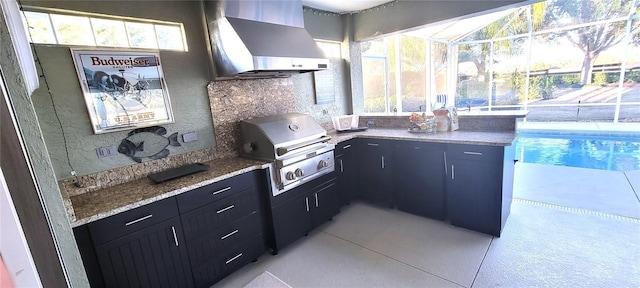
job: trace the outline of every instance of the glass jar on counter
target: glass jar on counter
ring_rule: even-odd
[[[449,131],[450,124],[450,120],[448,115],[449,111],[446,109],[437,109],[433,111],[434,115],[435,115],[434,120],[436,128],[436,131],[440,132],[444,132]]]

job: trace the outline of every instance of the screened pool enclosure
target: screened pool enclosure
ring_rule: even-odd
[[[521,7],[489,13],[468,18],[435,23],[416,29],[361,42],[365,114],[389,114],[426,111],[443,106],[456,106],[460,110],[529,110],[528,121],[586,121],[609,122],[640,122],[640,19],[639,0],[552,0]]]

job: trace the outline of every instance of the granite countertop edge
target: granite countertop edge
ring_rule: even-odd
[[[240,168],[218,174],[213,172],[199,176],[192,177],[201,177],[213,174],[214,176],[203,181],[195,180],[185,180],[188,184],[175,189],[171,188],[168,191],[140,199],[139,195],[134,193],[126,194],[125,204],[104,203],[100,201],[91,202],[90,195],[81,195],[69,197],[76,212],[76,220],[70,223],[73,228],[92,222],[151,203],[167,198],[238,175],[255,170],[268,168],[270,163],[236,157],[231,158],[222,158],[206,163],[213,167],[213,162],[218,165],[225,162],[231,163],[235,161],[246,162],[239,164]],[[364,138],[417,141],[443,143],[501,146],[509,146],[517,136],[518,132],[514,131],[460,131],[429,133],[411,133],[405,129],[395,128],[377,128],[364,131],[356,132],[338,133],[334,131],[328,132],[331,137],[330,143],[334,144],[356,138]],[[155,185],[145,178],[87,193],[113,193],[120,189],[145,190],[141,188],[157,187],[160,191],[168,189],[161,184]],[[104,205],[94,209],[96,213],[88,213],[84,211],[87,207],[77,207],[73,201],[79,197],[83,197],[86,205]],[[180,185],[180,182],[175,182],[172,186]],[[82,216],[86,214],[90,216]]]
[[[365,131],[351,132],[340,132],[332,131],[328,134],[333,138],[329,142],[334,144],[356,138],[363,138],[416,141],[442,143],[477,145],[502,146],[510,146],[518,135],[518,131],[457,131],[426,133],[413,133],[401,128],[370,128]]]
[[[215,176],[202,181],[190,181],[191,183],[176,189],[170,189],[166,192],[160,192],[159,194],[141,199],[136,193],[128,193],[125,202],[130,202],[123,205],[110,203],[104,205],[95,210],[100,210],[96,213],[84,213],[91,215],[85,216],[79,215],[79,207],[73,206],[76,213],[76,220],[70,223],[72,228],[80,226],[106,218],[110,216],[152,203],[157,201],[171,197],[220,181],[251,171],[268,168],[270,163],[253,160],[246,160],[247,164],[242,167],[223,174],[216,174]],[[151,181],[145,178],[87,193],[107,193],[128,185],[131,190],[142,190],[135,188],[146,187],[156,187],[160,190],[164,190],[161,185],[174,181],[179,181],[179,179],[173,180],[158,184],[152,184]],[[206,163],[226,161],[236,161],[243,158],[233,157],[235,158],[223,158],[212,161]],[[84,205],[91,205],[104,204],[100,202],[98,203],[89,203]],[[70,197],[71,201],[75,198],[84,196],[79,195]],[[184,177],[202,177],[197,174]],[[205,176],[207,172],[202,172]]]

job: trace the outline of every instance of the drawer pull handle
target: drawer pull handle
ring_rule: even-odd
[[[221,237],[221,240],[223,240],[239,232],[240,231],[236,229],[236,230],[233,231]]]
[[[476,155],[480,156],[483,154],[480,152],[472,152],[466,151],[462,153],[465,153],[463,154],[472,155]]]
[[[452,174],[451,176],[452,178],[450,179],[455,180],[455,172],[454,168],[455,169],[454,165],[451,165],[451,170]]]
[[[348,145],[343,146],[343,149],[347,149],[351,147],[353,145],[348,144]]]
[[[225,264],[228,264],[235,260],[239,258],[244,254],[240,253],[239,254],[232,258],[226,261]]]
[[[146,220],[150,218],[152,218],[153,215],[151,214],[148,215],[135,220],[125,223],[125,226],[129,226],[142,221]]]
[[[174,239],[174,241],[177,248],[179,246],[177,237],[176,233],[175,228],[176,227],[172,226],[172,230]]]
[[[219,214],[234,208],[235,206],[236,205],[231,205],[227,207],[217,211],[217,214]]]
[[[375,143],[367,143],[368,146],[379,146],[379,144]]]
[[[445,175],[448,175],[447,162],[446,151],[444,151],[443,154],[444,163],[444,167]]]
[[[218,190],[212,193],[212,195],[216,195],[222,193],[231,189],[231,186],[227,187],[223,189]]]

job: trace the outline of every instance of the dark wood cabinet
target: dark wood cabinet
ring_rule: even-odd
[[[460,145],[448,144],[447,149],[447,213],[452,225],[492,235],[499,236],[509,214],[512,200],[513,183],[514,155],[513,146],[494,146]]]
[[[173,218],[94,247],[106,287],[194,287],[190,264],[179,218]]]
[[[308,233],[311,229],[311,219],[309,215],[309,200],[306,192],[305,195],[299,196],[289,200],[284,203],[274,207],[272,207],[272,216],[274,233],[274,254],[283,248],[287,246]]]
[[[358,163],[357,154],[358,146],[356,140],[349,140],[337,144],[335,150],[335,164],[337,192],[339,201],[341,206],[349,203],[359,197],[359,190],[356,186],[358,179]]]
[[[82,228],[78,226],[75,230],[77,237],[82,237],[84,243],[81,249],[83,260],[87,262],[89,277],[94,287],[152,287],[193,287],[193,280],[183,232],[175,198],[171,197],[152,203],[90,223]],[[90,238],[93,245],[87,244]]]
[[[198,189],[178,195],[178,203],[181,213],[181,218],[196,287],[208,287],[251,261],[255,260],[266,251],[265,225],[261,197],[267,194],[265,171],[252,171],[203,187],[207,190]],[[204,206],[197,204],[204,202]]]
[[[445,189],[444,185],[445,181],[444,148],[443,144],[422,142],[404,141],[397,141],[393,155],[394,167],[392,180],[395,186],[394,193],[394,197],[397,208],[402,211],[439,220],[444,220],[446,215]]]
[[[334,173],[330,173],[271,198],[271,212],[273,228],[273,248],[274,254],[283,248],[305,235],[318,226],[339,213],[340,205],[340,201]]]
[[[338,214],[341,206],[340,202],[341,202],[340,196],[338,193],[338,187],[336,181],[332,180],[333,181],[326,182],[312,190],[308,197],[310,203],[312,230],[325,222],[331,220],[334,216]]]
[[[206,265],[193,266],[193,275],[196,287],[210,287],[214,283],[220,280],[249,263],[256,260],[259,256],[263,254],[266,249],[263,235],[257,235],[255,237],[245,240],[232,248],[221,250],[212,258],[208,261]]]
[[[358,163],[361,168],[358,175],[357,188],[360,192],[360,197],[365,200],[373,203],[389,207],[394,206],[391,178],[392,174],[391,172],[392,162],[391,156],[392,146],[392,141],[376,139],[365,139],[360,139],[359,148]]]
[[[208,287],[251,261],[255,260],[266,251],[265,222],[263,204],[268,193],[266,171],[258,170],[245,173],[187,192],[102,219],[74,229],[81,253],[92,287]]]

